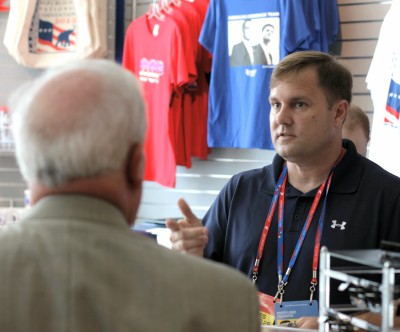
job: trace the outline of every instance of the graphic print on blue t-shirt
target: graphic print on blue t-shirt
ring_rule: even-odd
[[[259,13],[261,14],[239,15],[228,16],[228,43],[230,59],[230,65],[234,66],[271,65],[275,65],[279,60],[279,34],[280,28],[279,21],[279,13]],[[278,17],[274,17],[276,14]]]
[[[213,55],[212,71],[209,94],[208,143],[209,147],[273,149],[270,132],[269,119],[270,108],[269,101],[269,83],[274,65],[287,54],[287,49],[295,50],[300,40],[304,40],[311,34],[307,27],[285,31],[286,40],[282,40],[283,30],[287,26],[292,26],[285,21],[290,15],[283,15],[281,9],[282,0],[259,1],[255,0],[210,0],[209,6],[199,39],[200,43]],[[251,42],[244,42],[244,36],[248,30],[254,31],[251,35]],[[264,41],[263,32],[266,40],[270,39],[267,47],[262,45]],[[297,6],[295,1],[291,1],[287,6]],[[247,50],[252,51],[249,56]],[[292,45],[292,41],[297,43]]]

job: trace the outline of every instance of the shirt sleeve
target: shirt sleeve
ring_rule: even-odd
[[[199,40],[200,44],[204,46],[206,50],[212,54],[214,53],[215,37],[215,31],[217,31],[216,22],[216,9],[215,11],[216,4],[216,0],[211,0],[209,4],[204,22],[200,33]]]

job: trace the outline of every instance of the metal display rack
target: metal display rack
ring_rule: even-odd
[[[335,320],[344,326],[348,327],[347,331],[353,331],[352,327],[363,329],[367,331],[376,331],[389,332],[394,331],[395,285],[395,277],[396,273],[400,273],[400,253],[376,249],[370,250],[344,250],[329,252],[327,248],[323,247],[320,254],[319,313],[320,311],[319,331],[324,332],[331,331],[331,321]],[[339,309],[335,309],[330,306],[330,279],[341,280],[346,287],[350,285],[355,289],[360,290],[359,298],[364,298],[364,303],[372,304],[363,308],[381,313],[381,325],[379,326],[369,323],[362,319],[346,314]],[[331,258],[337,260],[356,264],[357,268],[352,270],[347,269],[335,268],[331,267]],[[381,275],[381,282],[372,281],[364,277],[369,274]],[[373,298],[373,304],[367,302],[369,298]],[[359,273],[361,277],[357,276]]]

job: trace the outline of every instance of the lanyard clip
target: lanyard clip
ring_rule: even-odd
[[[313,300],[314,293],[316,290],[316,288],[317,282],[311,282],[310,291],[310,306]]]
[[[256,282],[258,273],[258,269],[260,261],[260,259],[258,258],[256,258],[253,269],[253,274],[252,278],[253,286]]]
[[[253,272],[252,281],[253,285],[255,285],[257,278],[257,272]]]
[[[275,303],[278,297],[280,298],[280,304],[282,304],[283,300],[283,296],[285,292],[284,287],[286,284],[284,282],[280,281],[278,284],[278,290],[274,298],[274,301]]]

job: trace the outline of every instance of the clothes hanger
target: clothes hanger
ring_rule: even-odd
[[[168,0],[169,5],[173,5],[177,7],[179,7],[181,4],[181,0]]]
[[[159,5],[160,3],[160,10],[161,10],[168,14],[171,14],[173,11],[172,7],[170,5],[168,0],[160,0]]]
[[[150,5],[149,11],[147,13],[147,18],[149,19],[154,18],[158,20],[162,21],[165,19],[165,15],[161,12],[158,1],[157,0],[153,0],[153,1]]]

